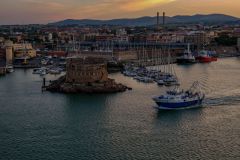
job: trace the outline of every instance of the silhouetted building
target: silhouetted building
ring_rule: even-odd
[[[71,58],[67,59],[67,65],[66,72],[67,70],[66,77],[66,82],[69,83],[78,83],[83,84],[99,82],[104,82],[108,80],[107,64],[104,59],[100,58],[95,58],[90,57],[86,58]]]

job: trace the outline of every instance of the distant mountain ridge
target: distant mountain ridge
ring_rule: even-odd
[[[84,25],[113,25],[132,26],[146,26],[155,25],[157,17],[153,17],[145,16],[147,17],[133,18],[114,19],[110,20],[104,20],[84,19],[79,20],[75,19],[68,19],[61,21],[53,23],[50,23],[50,25],[64,26],[65,25],[79,25],[83,26]],[[195,14],[197,15],[187,16],[179,15],[171,17],[166,17],[166,23],[171,24],[182,24],[187,23],[185,24],[194,23],[207,23],[214,24],[225,23],[240,22],[240,18],[222,14],[211,14],[207,15]],[[160,19],[160,23],[162,19],[162,17],[161,16]]]

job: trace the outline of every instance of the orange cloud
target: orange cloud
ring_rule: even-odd
[[[154,7],[157,5],[159,5],[169,3],[174,1],[176,0],[131,0],[133,1],[128,1],[125,3],[121,3],[123,4],[119,7],[127,11],[138,11],[143,10]]]
[[[144,16],[146,10],[152,9],[152,15],[157,11],[155,8],[159,7],[165,4],[175,1],[176,0],[100,0],[102,1],[98,3],[94,3],[86,5],[78,6],[77,5],[67,15],[73,18],[96,18],[105,19],[118,18],[131,17]]]
[[[60,20],[69,18],[76,19],[84,19],[88,18],[99,19],[127,18],[131,17],[150,16],[154,16],[157,11],[164,11],[170,16],[177,15],[181,15],[185,14],[188,15],[200,13],[200,14],[219,13],[227,14],[236,16],[240,17],[240,13],[239,10],[240,0],[7,0],[0,0],[0,24],[25,23],[46,23]]]

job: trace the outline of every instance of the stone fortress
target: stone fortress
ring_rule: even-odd
[[[108,78],[107,66],[107,62],[106,59],[93,57],[73,57],[67,59],[66,75],[62,77],[55,81],[51,82],[49,86],[44,87],[46,90],[55,92],[72,93],[110,93],[121,92],[131,89],[121,84],[115,82],[115,80]]]
[[[70,58],[67,60],[67,64],[66,68],[67,72],[66,77],[66,82],[71,83],[83,83],[87,84],[92,83],[98,83],[107,81],[108,79],[107,65],[102,58]]]

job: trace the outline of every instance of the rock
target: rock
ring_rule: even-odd
[[[130,89],[129,87],[125,86],[122,84],[117,83],[112,79],[108,79],[107,81],[99,83],[95,82],[95,83],[86,84],[68,83],[65,80],[65,76],[61,77],[57,80],[52,82],[50,85],[46,87],[46,90],[53,92],[72,93],[110,93],[123,92]]]

